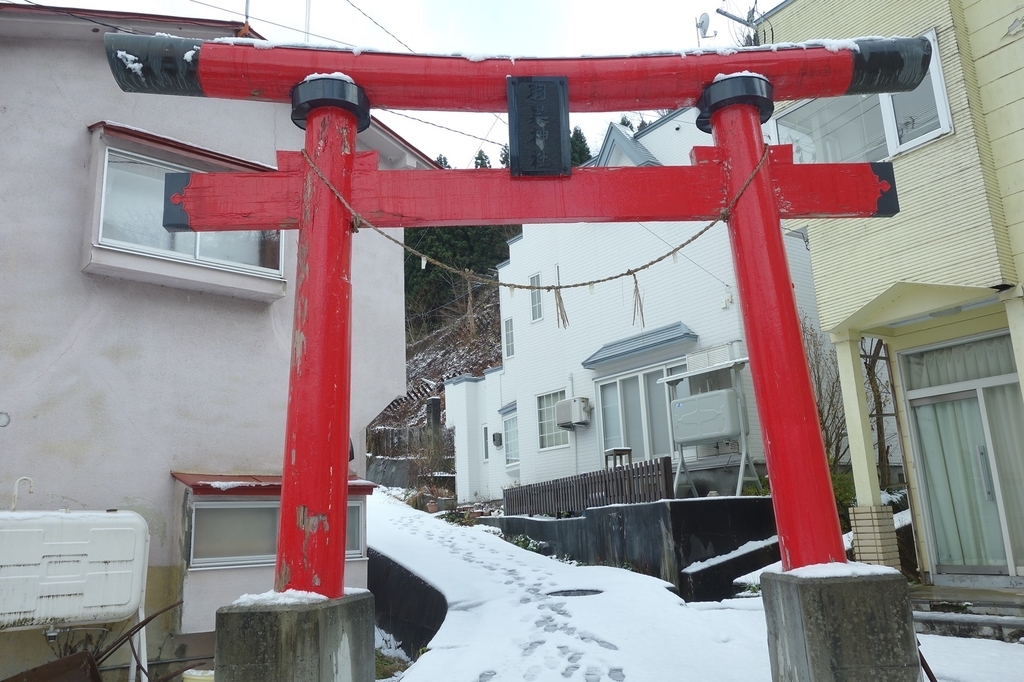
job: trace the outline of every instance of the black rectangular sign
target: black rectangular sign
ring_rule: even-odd
[[[568,115],[568,86],[566,77],[507,77],[510,140],[509,147],[509,165],[512,176],[567,176],[571,174],[570,134]]]

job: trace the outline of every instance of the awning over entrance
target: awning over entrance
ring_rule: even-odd
[[[997,301],[997,291],[986,287],[932,284],[902,281],[893,284],[829,331],[833,333],[854,330],[886,336],[893,335],[898,327],[925,320],[929,317],[941,317],[946,314],[955,314],[965,307]]]
[[[681,355],[681,345],[698,341],[698,336],[680,321],[674,324],[644,332],[640,334],[608,343],[582,362],[582,366],[587,369],[596,369],[611,363],[617,362],[647,354],[663,355],[671,350],[670,356],[678,347]]]

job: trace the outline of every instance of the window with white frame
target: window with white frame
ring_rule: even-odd
[[[555,404],[559,401],[565,399],[565,391],[562,390],[543,395],[537,397],[538,429],[538,445],[540,449],[562,446],[568,444],[568,432],[558,427],[556,419]]]
[[[634,460],[674,455],[668,401],[687,391],[685,379],[671,389],[664,383],[659,383],[666,375],[677,374],[685,371],[685,366],[661,366],[598,382],[597,392],[599,397],[602,440],[602,449],[631,447]]]
[[[366,525],[363,521],[365,502],[361,501],[350,501],[347,506],[346,529],[346,558],[363,558],[366,554],[366,539],[364,535]]]
[[[510,358],[514,356],[514,336],[513,319],[509,318],[504,321],[504,343],[505,357]]]
[[[280,500],[244,500],[198,500],[193,504],[191,528],[191,552],[189,564],[190,568],[216,568],[271,565],[275,564],[280,507]],[[365,556],[366,541],[364,531],[363,515],[365,503],[361,501],[350,501],[347,508],[346,535],[346,558],[359,558]]]
[[[516,414],[503,419],[504,443],[504,448],[506,461],[506,465],[518,464],[519,460],[518,435],[518,424]]]
[[[812,100],[787,109],[776,116],[776,137],[779,144],[793,144],[795,161],[799,163],[872,162],[879,161],[916,147],[951,131],[952,123],[942,75],[935,31],[924,34],[932,44],[932,57],[928,73],[920,85],[911,92],[869,95],[853,95]]]
[[[107,149],[106,154],[100,229],[100,243],[156,256],[200,263],[207,266],[277,275],[281,274],[280,232],[274,231],[208,232],[169,232],[163,227],[164,177],[167,172],[199,172],[194,168],[119,150]]]
[[[531,289],[531,321],[539,321],[543,317],[542,304],[542,291],[539,289]],[[541,287],[541,278],[539,273],[530,277],[530,287]]]
[[[280,504],[277,500],[246,500],[242,501],[198,501],[194,503],[192,520],[191,567],[214,567],[272,565],[275,561]]]
[[[490,448],[488,427],[486,425],[482,427],[483,443],[483,458],[486,462],[489,458],[489,452]]]
[[[92,179],[94,195],[84,272],[269,302],[285,297],[286,289],[280,231],[169,232],[163,227],[164,179],[168,172],[262,172],[273,168],[114,123],[100,122],[89,127],[93,137]]]

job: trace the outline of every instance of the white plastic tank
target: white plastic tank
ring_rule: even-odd
[[[147,523],[139,514],[129,511],[65,511],[0,511],[0,632],[61,625],[119,621],[137,614],[143,594],[148,558],[149,535]]]

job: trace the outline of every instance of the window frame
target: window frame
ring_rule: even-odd
[[[569,432],[558,427],[555,407],[556,403],[566,398],[566,390],[563,388],[558,390],[536,395],[538,451],[546,451],[569,446]],[[565,442],[556,442],[550,445],[544,445],[544,436],[553,436],[560,441],[563,437]],[[552,401],[550,408],[541,406],[541,400],[561,395]],[[543,419],[543,410],[550,409],[551,416],[550,420]],[[549,432],[544,432],[543,425],[549,423],[553,426],[553,430]]]
[[[538,289],[530,289],[531,303],[531,322],[537,322],[543,320],[543,312],[542,291]],[[529,283],[531,287],[537,287],[541,286],[541,274],[537,273],[530,276]]]
[[[521,456],[519,450],[518,415],[514,412],[502,418],[503,426],[503,446],[505,457],[506,467],[515,467],[519,466]],[[509,425],[510,422],[514,422],[511,432],[514,434],[514,439],[509,437],[510,430]],[[510,452],[514,450],[515,458],[511,459]],[[509,445],[514,443],[514,448]]]
[[[196,257],[197,249],[189,256],[104,237],[102,227],[110,153],[151,163],[156,166],[184,172],[273,172],[272,167],[200,148],[144,131],[102,121],[88,127],[92,135],[91,154],[92,209],[89,214],[90,225],[85,234],[82,268],[84,272],[184,289],[268,302],[277,300],[286,296],[285,252],[288,247],[287,231],[279,231],[280,244],[277,270],[216,259]],[[196,232],[198,245],[202,235]]]
[[[189,541],[188,570],[193,570],[254,567],[259,566],[272,566],[276,563],[277,534],[273,535],[274,553],[269,555],[253,555],[242,557],[195,558],[195,535],[197,526],[196,511],[202,509],[277,508],[280,523],[280,499],[253,497],[247,497],[242,499],[201,499],[193,501],[190,512],[188,537]]]
[[[503,322],[503,347],[506,359],[514,357],[515,346],[514,341],[514,325],[512,317],[508,317]]]
[[[365,499],[355,500],[350,499],[347,501],[346,520],[346,526],[353,506],[360,510],[359,535],[359,545],[357,550],[350,550],[346,545],[346,560],[351,559],[362,559],[367,557],[367,525],[365,517],[366,511],[366,503]],[[346,530],[346,544],[350,536]]]
[[[938,128],[904,143],[899,141],[898,124],[895,114],[894,98],[904,93],[869,95],[879,99],[879,111],[881,115],[887,154],[882,160],[889,160],[899,155],[913,150],[939,138],[954,132],[953,122],[940,59],[936,30],[933,28],[919,35],[930,40],[932,48],[932,57],[926,77],[930,78],[933,91],[939,124]],[[773,143],[780,144],[779,121],[789,114],[817,100],[809,99],[797,102],[779,112],[770,120],[770,132]],[[851,161],[841,160],[837,163],[846,163]]]
[[[602,388],[615,383],[618,401],[616,406],[620,441],[624,442],[626,431],[621,385],[623,381],[636,378],[639,384],[641,401],[639,415],[643,433],[644,459],[652,459],[665,456],[666,453],[654,453],[654,437],[649,406],[650,397],[646,380],[647,375],[660,370],[663,379],[686,371],[685,355],[665,362],[632,369],[594,379],[594,389],[598,427],[598,442],[602,450],[605,450],[606,425],[604,419],[604,403]],[[678,387],[674,389],[667,384],[660,384],[664,389],[668,440],[671,451],[667,454],[678,459],[678,448],[674,441],[672,429],[671,401],[677,398]]]
[[[489,461],[490,444],[489,441],[489,428],[487,424],[482,425],[483,445],[482,458],[485,463]]]

